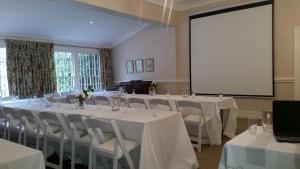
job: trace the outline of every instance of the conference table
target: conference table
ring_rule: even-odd
[[[248,130],[231,140],[224,145],[223,153],[219,165],[219,169],[300,169],[300,144],[294,143],[283,143],[277,142],[273,134],[273,133],[263,131],[262,127],[258,127],[257,133],[256,135],[250,134]]]
[[[96,118],[112,120],[116,120],[125,139],[134,140],[140,144],[140,152],[138,157],[133,157],[135,161],[138,161],[139,169],[193,169],[199,166],[194,150],[189,138],[181,113],[174,111],[167,111],[147,110],[131,108],[123,108],[119,111],[112,111],[111,106],[87,105],[84,109],[78,108],[77,104],[70,104],[56,103],[51,107],[46,107],[42,101],[34,100],[25,101],[21,102],[10,102],[2,103],[2,106],[10,107],[18,109],[20,108],[29,110],[38,113],[38,112],[47,111],[58,114],[62,121],[66,114],[78,114],[87,115],[92,118]]]
[[[148,108],[150,107],[149,102],[150,99],[163,99],[168,100],[170,104],[173,111],[177,111],[176,105],[176,101],[183,100],[192,101],[200,103],[203,111],[205,115],[211,119],[211,123],[209,124],[208,129],[211,135],[211,143],[214,145],[221,145],[222,139],[222,134],[230,138],[234,138],[237,124],[237,111],[228,111],[231,109],[239,109],[233,97],[222,97],[222,98],[211,96],[193,96],[171,95],[160,95],[158,94],[154,95],[134,94],[136,95],[128,94],[121,97],[127,98],[125,99],[132,98],[143,98]],[[105,96],[111,99],[117,93],[113,92],[93,92],[92,95],[95,96]]]
[[[22,145],[18,144],[2,139],[0,139],[0,169],[45,169],[43,153],[42,152]]]

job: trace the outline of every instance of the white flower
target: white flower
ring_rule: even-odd
[[[82,91],[80,94],[80,97],[84,99],[85,97],[85,95]]]
[[[156,86],[156,81],[152,81],[151,84],[152,86]]]

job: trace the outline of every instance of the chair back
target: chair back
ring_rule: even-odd
[[[32,112],[28,110],[22,109],[19,110],[19,115],[20,115],[22,119],[22,123],[24,124],[25,128],[26,128],[31,131],[35,131],[34,130],[36,127],[43,128],[43,126],[41,122],[38,118],[37,115],[36,115]]]
[[[43,128],[48,131],[46,131],[47,133],[52,134],[56,133],[58,131],[64,130],[64,128],[62,124],[60,123],[60,119],[58,118],[58,114],[57,114],[50,112],[40,112],[38,115],[38,116],[42,122],[43,124]]]
[[[204,116],[201,105],[200,103],[191,101],[181,100],[180,101],[176,101],[177,111],[182,112],[183,116],[186,116],[192,114],[196,115],[200,115],[203,119],[204,117]]]
[[[36,119],[32,112],[28,110],[22,109],[19,110],[19,114],[22,118],[25,117],[28,121],[28,122],[32,123],[36,123]]]
[[[110,122],[111,121],[97,119],[85,118],[83,116],[82,120],[83,119],[90,136],[94,137],[93,138],[93,140],[97,141],[98,144],[101,144],[106,141],[104,134],[113,134],[114,136],[114,131],[113,127]]]
[[[18,127],[21,120],[21,118],[18,113],[18,111],[13,108],[3,107],[2,109],[3,115],[7,118],[5,119],[9,120],[10,124],[12,127],[16,128]]]
[[[150,104],[150,108],[153,109],[158,110],[169,111],[173,110],[171,108],[171,106],[168,100],[162,99],[150,99],[149,102]]]
[[[98,104],[106,106],[110,106],[111,104],[111,103],[108,98],[109,97],[103,96],[95,96],[95,103]]]
[[[6,117],[3,111],[1,110],[5,107],[0,106],[0,119],[6,119]]]
[[[11,119],[12,120],[20,120],[20,115],[18,113],[16,109],[7,107],[3,107],[2,110],[2,111],[6,117]]]
[[[142,98],[128,98],[128,107],[131,108],[140,108],[147,109],[147,106],[144,99]]]
[[[88,118],[89,117],[84,115],[78,114],[69,114],[65,117],[67,117],[68,123],[70,123],[71,128],[74,130],[86,130],[86,128],[82,119],[82,117],[84,117]],[[73,128],[74,127],[76,128]]]

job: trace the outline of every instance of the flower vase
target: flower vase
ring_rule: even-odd
[[[83,101],[79,102],[79,107],[82,109],[86,108],[85,107],[85,103],[86,102]]]
[[[155,94],[155,87],[154,86],[150,86],[149,89],[149,95],[154,96]]]

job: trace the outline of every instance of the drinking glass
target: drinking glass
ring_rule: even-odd
[[[220,100],[224,99],[223,98],[223,93],[219,93],[218,95]]]
[[[132,95],[135,95],[135,89],[132,89]]]
[[[264,132],[272,132],[272,122],[271,111],[265,110],[262,112],[262,125]]]
[[[166,95],[168,99],[170,96],[170,90],[167,90],[167,91]]]
[[[250,115],[248,115],[248,129],[250,134],[256,135],[257,133],[257,119],[258,121],[257,117],[257,113],[255,112],[254,112]]]

